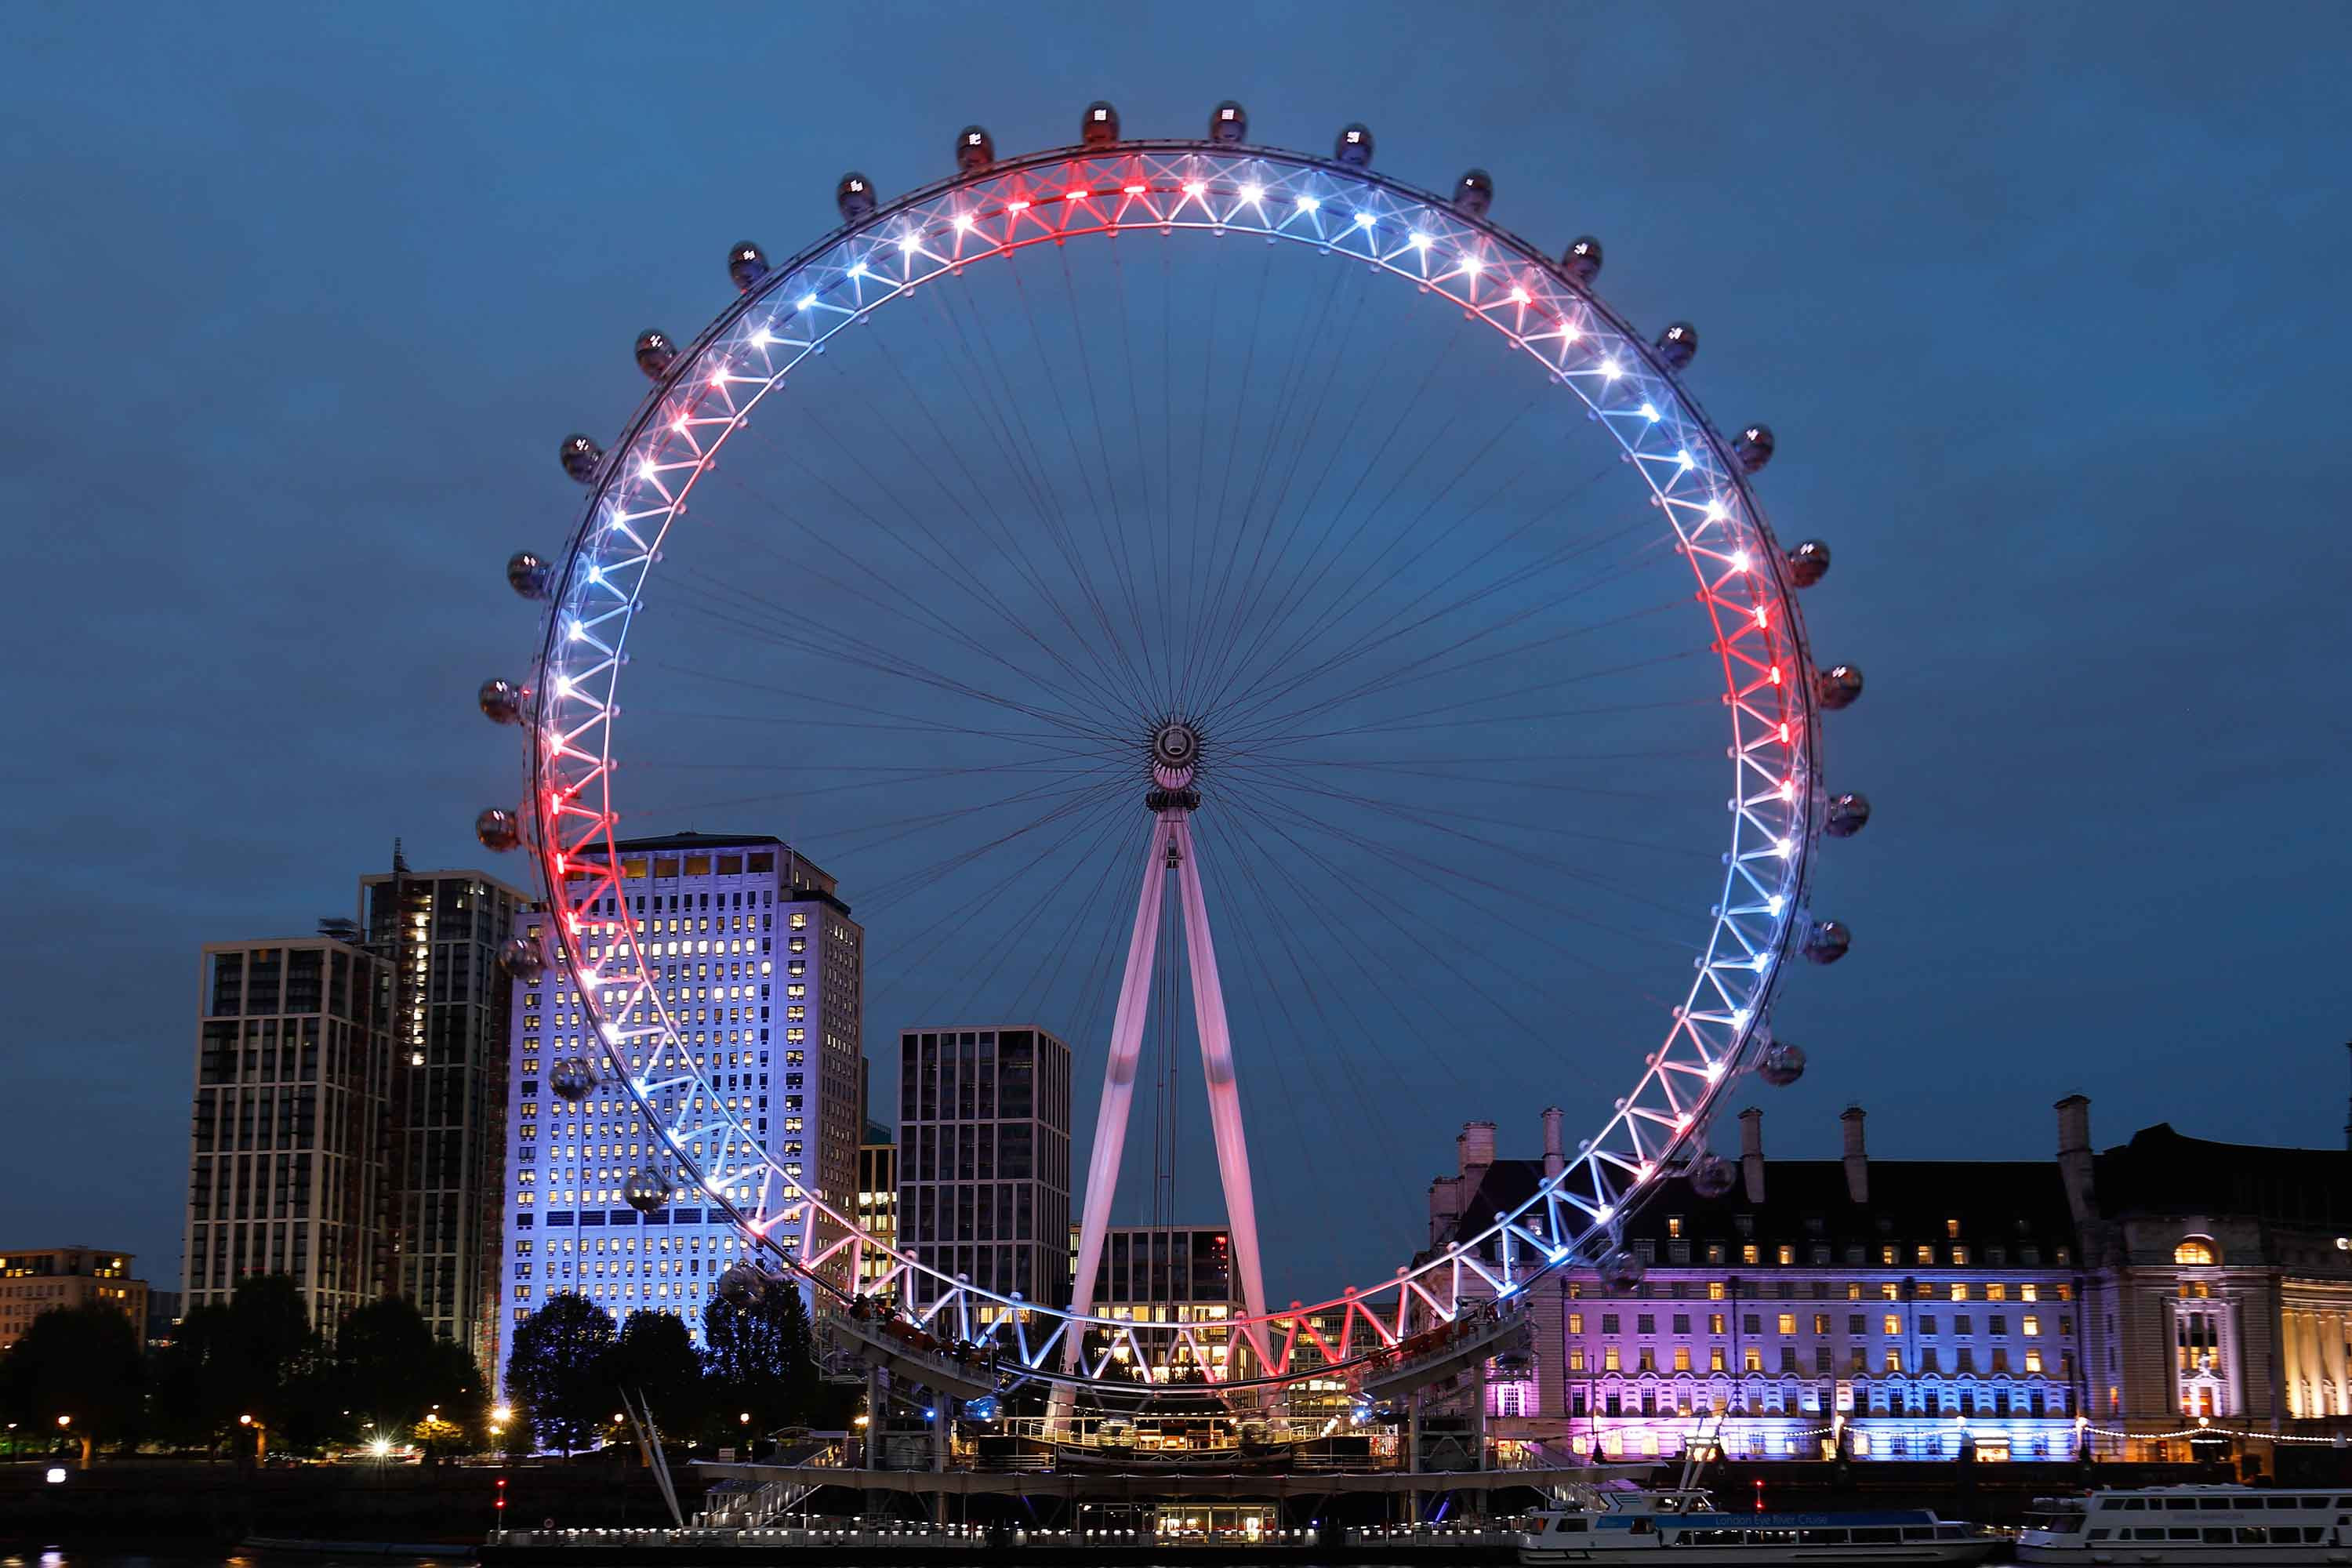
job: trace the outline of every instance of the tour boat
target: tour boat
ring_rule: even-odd
[[[2017,1544],[2019,1563],[2055,1564],[2211,1564],[2352,1563],[2352,1488],[2254,1489],[2232,1484],[2095,1490],[2084,1497],[2036,1499]]]
[[[1892,1510],[1848,1512],[1724,1511],[1702,1489],[1580,1489],[1568,1507],[1541,1511],[1519,1539],[1519,1561],[1530,1564],[1568,1563],[1717,1563],[1743,1564],[1818,1563],[1864,1564],[1980,1563],[2001,1542],[1965,1523],[1942,1520],[1927,1510]]]

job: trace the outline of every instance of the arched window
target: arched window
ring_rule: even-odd
[[[2176,1246],[2173,1255],[2174,1263],[2181,1265],[2210,1266],[2218,1262],[2217,1251],[2209,1237],[2189,1237],[2182,1240]]]

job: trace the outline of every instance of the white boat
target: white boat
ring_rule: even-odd
[[[2001,1542],[1965,1523],[1945,1521],[1925,1509],[1843,1512],[1757,1512],[1721,1510],[1703,1489],[1660,1490],[1601,1487],[1573,1489],[1568,1506],[1537,1513],[1532,1528],[1519,1536],[1518,1560],[1524,1563],[1979,1563]]]
[[[2196,1564],[2224,1568],[2241,1564],[2352,1563],[2352,1488],[2256,1489],[2231,1484],[2095,1490],[2084,1497],[2037,1499],[2019,1538],[2015,1560],[2025,1564]]]

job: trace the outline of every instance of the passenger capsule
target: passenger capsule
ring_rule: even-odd
[[[1593,237],[1587,236],[1572,240],[1563,254],[1560,269],[1579,286],[1589,286],[1601,271],[1603,261],[1603,251],[1601,242]]]
[[[764,1274],[748,1264],[738,1263],[726,1269],[718,1280],[718,1293],[722,1300],[740,1311],[757,1306],[767,1294],[768,1281]]]
[[[1670,324],[1659,333],[1654,345],[1660,358],[1669,370],[1679,372],[1686,367],[1695,357],[1697,345],[1696,328],[1687,322],[1678,321]]]
[[[967,125],[957,136],[955,153],[957,167],[961,173],[972,174],[985,170],[994,163],[995,155],[992,138],[984,128],[977,124]]]
[[[1870,819],[1872,809],[1868,797],[1861,794],[1849,792],[1835,795],[1829,800],[1824,826],[1829,836],[1839,838],[1849,838],[1859,833]]]
[[[657,330],[646,330],[636,341],[634,353],[637,366],[649,379],[658,382],[667,375],[677,358],[677,348],[666,334]]]
[[[1864,677],[1860,668],[1846,664],[1839,664],[1821,672],[1817,678],[1817,699],[1821,706],[1832,710],[1845,709],[1857,700],[1864,689]]]
[[[733,247],[729,253],[728,267],[730,279],[740,290],[748,291],[764,279],[770,268],[762,248],[756,244],[746,240]]]
[[[583,1101],[593,1090],[598,1080],[593,1066],[583,1057],[567,1057],[556,1062],[549,1075],[550,1089],[560,1099],[572,1102]]]
[[[1484,218],[1491,205],[1494,190],[1492,177],[1483,169],[1474,168],[1463,174],[1457,181],[1452,204],[1457,211],[1472,218]]]
[[[1808,540],[1800,542],[1787,552],[1787,563],[1791,579],[1798,588],[1810,587],[1819,583],[1829,572],[1832,557],[1830,548],[1821,540]]]
[[[478,840],[485,847],[497,852],[511,851],[519,847],[522,840],[520,820],[515,813],[500,808],[488,808],[478,816],[476,828]]]
[[[1120,138],[1120,121],[1117,109],[1107,100],[1097,100],[1087,107],[1082,118],[1082,141],[1087,146],[1115,144]]]
[[[1775,439],[1769,426],[1759,424],[1754,424],[1745,427],[1733,442],[1733,453],[1746,473],[1752,474],[1759,471],[1771,460],[1775,448]]]
[[[1805,1071],[1806,1057],[1801,1047],[1791,1042],[1776,1040],[1763,1053],[1757,1070],[1759,1077],[1767,1083],[1775,1087],[1786,1087],[1799,1080]]]
[[[1692,1165],[1689,1172],[1689,1182],[1695,1194],[1710,1199],[1722,1197],[1731,1190],[1736,1179],[1735,1169],[1731,1163],[1709,1151]]]
[[[501,678],[493,678],[483,682],[478,690],[478,700],[482,713],[493,721],[501,724],[518,724],[526,715],[528,693],[524,687]]]
[[[543,977],[546,966],[544,952],[539,942],[530,937],[519,935],[509,939],[499,950],[499,963],[502,971],[511,978],[528,984],[536,983]]]
[[[551,596],[553,587],[554,569],[551,564],[534,553],[527,551],[517,552],[510,557],[506,567],[507,579],[513,591],[526,599],[545,600]]]
[[[1848,929],[1836,921],[1822,921],[1814,923],[1806,936],[1802,949],[1805,957],[1813,963],[1825,965],[1836,963],[1848,952],[1851,943],[1851,934]]]
[[[1603,1282],[1611,1287],[1629,1289],[1640,1283],[1646,1273],[1646,1268],[1642,1259],[1627,1248],[1613,1248],[1600,1260],[1598,1271]]]
[[[856,223],[870,216],[876,209],[877,203],[871,184],[862,174],[853,171],[843,175],[837,184],[835,193],[836,205],[845,222]]]
[[[1504,1352],[1494,1358],[1493,1369],[1498,1378],[1507,1381],[1521,1381],[1532,1378],[1535,1374],[1535,1361],[1531,1352],[1524,1351],[1512,1351]]]
[[[631,1173],[625,1182],[623,1192],[625,1201],[640,1214],[653,1214],[667,1206],[674,1194],[674,1189],[667,1177],[656,1170],[640,1169]]]
[[[575,433],[564,438],[559,448],[560,460],[566,474],[583,486],[594,484],[604,453],[603,448],[591,437],[583,434]]]
[[[1369,166],[1372,157],[1374,143],[1372,134],[1367,126],[1360,122],[1353,122],[1344,127],[1338,134],[1334,153],[1335,161],[1344,165],[1358,168]]]
[[[1246,112],[1241,103],[1229,100],[1222,102],[1213,110],[1208,132],[1208,139],[1215,143],[1236,144],[1246,142],[1248,121]]]

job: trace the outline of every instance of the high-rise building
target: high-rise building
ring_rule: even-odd
[[[898,1237],[898,1148],[886,1129],[870,1123],[859,1150],[859,1174],[856,1199],[856,1215],[861,1230],[877,1247],[895,1247]],[[886,1257],[870,1252],[861,1258],[857,1288],[860,1293],[870,1293],[876,1282],[893,1267]]]
[[[280,1272],[292,1278],[319,1328],[331,1334],[343,1312],[382,1293],[377,1267],[383,1179],[390,984],[389,964],[351,940],[324,935],[205,945],[196,1043],[189,1196],[183,1248],[184,1310],[226,1302],[243,1277]]]
[[[864,938],[833,878],[773,837],[686,834],[619,842],[619,884],[583,913],[587,958],[596,960],[629,921],[684,1047],[772,1159],[840,1211],[853,1212],[859,1173]],[[644,1307],[680,1314],[696,1338],[717,1277],[744,1251],[726,1212],[688,1189],[670,1207],[646,1216],[625,1205],[623,1188],[632,1172],[662,1166],[662,1152],[627,1096],[607,1081],[578,1103],[555,1097],[546,1085],[554,1063],[571,1055],[604,1060],[567,976],[553,964],[538,980],[515,983],[503,1294],[513,1323],[560,1291],[579,1290],[618,1316]],[[543,941],[545,912],[529,908],[518,917],[514,934]],[[778,1242],[796,1247],[798,1230],[782,1227]],[[628,1021],[653,1023],[649,1008]]]
[[[986,1289],[1057,1303],[1068,1300],[1071,1054],[1065,1041],[1034,1026],[905,1030],[901,1037],[898,1239],[926,1264]]]
[[[497,960],[530,896],[474,870],[410,870],[395,846],[393,870],[360,879],[360,918],[364,945],[387,963],[390,979],[385,1158],[378,1272],[386,1290],[410,1298],[439,1337],[463,1345],[484,1365],[492,1361],[498,1320],[498,1273],[512,986]]]
[[[145,1334],[150,1293],[146,1282],[131,1277],[132,1255],[86,1247],[11,1249],[0,1253],[0,1352],[11,1346],[37,1317],[49,1310],[98,1302],[121,1311],[142,1340]]]

